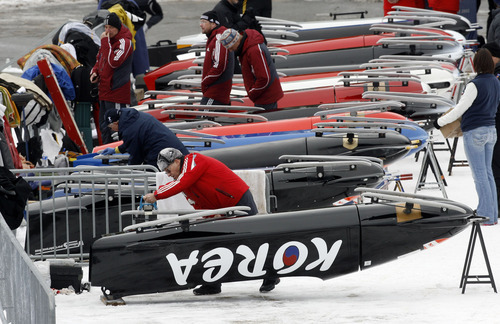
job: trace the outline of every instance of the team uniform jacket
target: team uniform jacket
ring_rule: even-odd
[[[222,27],[215,28],[208,36],[206,48],[206,53],[203,66],[202,81],[202,88],[203,96],[229,105],[230,100],[229,100],[232,84],[232,80],[234,69],[234,54],[227,50],[219,41],[220,36],[226,28],[221,26]]]
[[[96,63],[91,72],[96,74],[100,77],[99,86],[99,100],[125,104],[130,104],[130,76],[132,69],[132,59],[133,55],[132,36],[129,30],[123,25],[116,36],[110,39],[106,37],[102,38],[101,43],[101,47],[97,55]]]
[[[273,60],[270,55],[269,51],[264,43],[264,38],[257,30],[247,29],[244,34],[240,45],[235,54],[239,56],[245,87],[249,97],[255,104],[270,104],[276,102],[283,97],[283,93]]]
[[[221,162],[213,158],[197,153],[192,153],[185,156],[181,168],[181,173],[177,180],[168,183],[158,188],[154,193],[156,199],[162,199],[167,198],[181,192],[192,202],[195,209],[215,209],[235,206],[240,200],[249,187],[245,182]]]
[[[189,152],[175,134],[171,130],[149,114],[140,112],[132,108],[121,108],[121,113],[119,121],[119,135],[123,142],[118,148],[120,152],[127,152],[130,154],[129,163],[135,165],[145,163],[157,167],[157,157],[159,152],[166,147],[172,147],[178,149],[184,154],[188,154]]]

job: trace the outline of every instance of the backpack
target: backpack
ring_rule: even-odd
[[[10,229],[13,230],[19,227],[24,216],[24,211],[26,203],[31,191],[31,188],[27,182],[21,177],[16,177],[7,167],[0,167],[0,213],[4,218]]]
[[[93,67],[81,65],[74,69],[71,74],[71,78],[75,91],[75,102],[98,102],[98,83],[90,83],[90,73]]]

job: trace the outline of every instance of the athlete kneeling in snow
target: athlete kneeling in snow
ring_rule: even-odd
[[[214,209],[237,206],[247,206],[251,208],[248,215],[255,215],[258,211],[248,185],[237,175],[223,163],[213,158],[197,153],[192,153],[185,155],[175,148],[165,148],[158,155],[157,163],[160,170],[164,171],[175,180],[157,188],[155,192],[144,195],[145,202],[152,203],[159,199],[165,199],[178,193],[183,192],[195,209]],[[221,283],[205,284],[192,291],[196,295],[205,295],[221,293]],[[280,280],[277,278],[265,279],[260,289],[261,293],[271,291]]]

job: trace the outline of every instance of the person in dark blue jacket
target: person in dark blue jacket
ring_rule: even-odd
[[[494,74],[494,63],[490,51],[482,47],[474,56],[473,65],[477,75],[472,81],[468,83],[460,99],[455,108],[435,121],[434,126],[438,129],[462,117],[460,124],[463,134],[463,139],[465,152],[476,188],[478,199],[477,215],[489,218],[483,225],[495,225],[498,221],[498,207],[495,181],[492,170],[493,150],[498,137],[495,126],[495,117],[500,101],[500,83]]]
[[[155,118],[147,113],[140,112],[133,108],[121,108],[119,109],[112,109],[106,112],[105,119],[112,131],[114,132],[118,131],[119,137],[123,142],[123,144],[114,148],[107,148],[99,153],[107,155],[117,153],[130,153],[129,162],[130,165],[147,164],[157,167],[157,157],[159,152],[166,147],[173,147],[185,154],[189,154],[188,150],[171,130]]]

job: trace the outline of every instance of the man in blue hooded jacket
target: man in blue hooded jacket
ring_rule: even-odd
[[[132,108],[122,108],[118,109],[111,109],[106,112],[105,119],[112,132],[118,132],[119,137],[124,143],[114,148],[107,148],[99,153],[107,155],[117,153],[130,153],[129,164],[136,165],[145,163],[157,167],[157,157],[159,152],[166,147],[174,147],[186,155],[190,153],[175,134],[167,127],[151,115]]]

